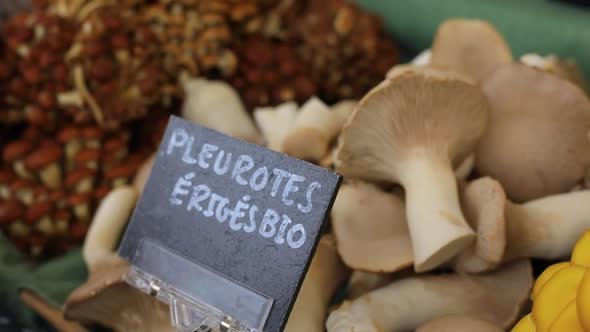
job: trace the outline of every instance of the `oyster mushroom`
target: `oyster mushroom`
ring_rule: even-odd
[[[254,118],[257,125],[265,139],[267,148],[277,151],[282,152],[283,147],[283,143],[287,135],[297,116],[298,105],[294,102],[286,102],[274,107],[266,107],[256,108],[253,113]]]
[[[186,97],[182,110],[182,117],[193,122],[219,131],[228,135],[254,143],[262,143],[262,139],[252,120],[248,114],[238,94],[231,86],[224,82],[220,81],[210,81],[201,78],[197,79],[190,79],[184,84],[184,88]]]
[[[513,60],[510,49],[506,42],[491,24],[481,20],[463,19],[452,19],[444,22],[440,25],[433,41],[430,65],[434,67],[448,68],[468,76],[476,81],[480,81],[488,74],[501,65],[511,63]]]
[[[473,247],[467,249],[456,258],[454,264],[454,269],[461,272],[478,273],[487,271],[499,265],[504,256],[507,241],[505,212],[506,198],[501,185],[496,181],[488,177],[478,179],[463,186],[461,193],[461,204],[466,217],[471,226],[476,230],[477,237]]]
[[[335,246],[334,239],[329,235],[325,235],[320,241],[317,249],[311,263],[310,268],[305,277],[303,284],[288,320],[285,331],[290,332],[297,332],[301,331],[312,332],[323,332],[325,320],[328,313],[327,309],[334,293],[340,285],[348,276],[348,272],[346,268],[339,259]]]
[[[130,216],[137,197],[136,192],[130,187],[124,186],[114,190],[103,200],[98,209],[83,247],[83,254],[89,270],[89,278],[87,282],[71,293],[65,303],[64,316],[69,320],[74,320],[87,323],[99,323],[120,332],[158,332],[175,331],[171,325],[168,306],[155,298],[139,291],[126,283],[125,279],[130,267],[128,263],[116,255],[115,250],[118,239]]]
[[[8,163],[11,164],[16,174],[25,179],[33,179],[32,175],[27,169],[24,164],[24,160],[27,155],[34,149],[34,145],[30,141],[24,140],[18,140],[6,144],[3,150],[3,160]]]
[[[389,285],[370,292],[353,301],[346,301],[341,307],[330,314],[326,326],[328,332],[346,332],[361,331],[368,332],[413,330],[432,319],[451,314],[462,314],[488,321],[504,328],[510,327],[518,317],[523,306],[527,299],[533,283],[532,269],[529,261],[518,261],[510,264],[490,274],[473,276],[460,274],[415,276],[395,281]]]
[[[334,140],[341,130],[348,117],[356,105],[355,101],[344,101],[330,108],[317,97],[312,97],[302,105],[283,142],[282,149],[285,153],[300,159],[316,162],[320,161],[329,151],[330,143]]]
[[[416,332],[494,332],[502,332],[504,330],[498,326],[485,320],[479,319],[464,315],[447,315],[442,317],[434,319],[416,329]]]
[[[403,202],[397,195],[385,192],[371,184],[358,181],[342,185],[336,199],[331,213],[333,230],[337,243],[338,252],[347,266],[357,270],[377,272],[394,272],[413,265],[414,259],[405,212],[405,207]]]
[[[60,187],[62,182],[62,177],[63,177],[60,163],[62,155],[62,149],[57,143],[51,142],[52,143],[45,144],[41,146],[26,157],[25,161],[25,167],[38,175],[42,183],[51,189],[56,189]]]
[[[469,250],[460,255],[455,262],[455,268],[465,272],[478,273],[492,269],[502,263],[521,258],[560,259],[568,256],[572,250],[576,241],[583,232],[590,227],[590,190],[586,190],[549,196],[522,204],[515,204],[507,200],[502,188],[498,182],[489,178],[483,178],[469,184],[468,189],[469,200],[472,200],[473,208],[480,216],[470,220],[476,222],[472,225],[477,229],[478,237],[475,250]],[[505,249],[500,262],[495,262],[490,257],[497,257],[505,243]],[[500,231],[505,228],[505,232]]]
[[[395,279],[395,274],[387,273],[379,273],[362,271],[356,270],[351,275],[348,285],[348,290],[347,299],[353,300],[369,292],[389,284]]]
[[[519,61],[525,65],[540,69],[568,80],[577,85],[583,90],[587,90],[587,85],[581,72],[573,59],[561,59],[554,55],[541,56],[533,53],[529,53],[521,56]]]
[[[590,141],[588,134],[590,127],[590,101],[582,90],[570,82],[561,78],[521,64],[512,64],[503,66],[490,75],[481,83],[483,91],[490,103],[489,126],[478,147],[476,165],[479,174],[492,176],[501,183],[508,197],[517,202],[522,202],[568,191],[583,179],[586,171],[590,166]]]
[[[484,96],[474,84],[451,73],[434,69],[412,68],[381,83],[363,98],[341,133],[335,168],[345,176],[375,181],[400,183],[404,187],[406,195],[406,211],[415,259],[414,268],[419,272],[435,268],[468,247],[474,239],[474,234],[465,219],[460,208],[457,186],[453,166],[464,160],[474,149],[486,126],[488,109]]]

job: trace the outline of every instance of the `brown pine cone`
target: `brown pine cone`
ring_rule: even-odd
[[[130,152],[130,133],[127,129],[114,132],[105,132],[97,126],[68,125],[57,129],[57,135],[46,135],[34,127],[30,127],[17,139],[6,144],[2,151],[3,166],[0,166],[0,228],[10,240],[25,253],[34,258],[46,258],[63,253],[68,248],[81,244],[94,212],[99,202],[112,188],[128,183],[150,151]]]
[[[68,67],[65,62],[66,53],[72,43],[76,29],[76,25],[73,21],[39,11],[32,11],[14,16],[4,25],[2,32],[2,37],[6,46],[6,53],[3,58],[7,59],[4,64],[5,68],[0,68],[0,80],[4,81],[4,92],[2,103],[6,110],[11,110],[13,114],[18,112],[21,119],[26,119],[31,123],[48,130],[52,130],[60,115],[60,108],[58,95],[67,91],[72,88],[69,78]]]
[[[295,101],[302,102],[317,93],[317,84],[312,80],[304,62],[299,57],[294,46],[287,42],[272,39],[258,35],[246,39],[236,47],[239,58],[239,64],[237,72],[230,79],[231,84],[239,91],[246,106],[250,109],[259,106],[275,105],[287,101]]]
[[[90,122],[85,107],[91,110],[91,118],[102,127],[111,129],[131,120],[143,117],[147,112],[149,106],[161,100],[162,94],[162,87],[166,80],[157,57],[161,47],[157,38],[151,30],[130,13],[115,6],[102,6],[90,13],[79,23],[83,28],[78,30],[74,43],[69,52],[68,64],[71,68],[76,89],[71,99],[72,103],[71,114],[76,122],[85,123]],[[80,108],[80,100],[84,108]]]
[[[330,102],[350,98],[360,98],[372,87],[383,79],[388,69],[399,61],[399,52],[389,37],[385,35],[380,18],[362,10],[355,5],[343,0],[327,0],[323,1],[310,1],[307,8],[296,24],[290,24],[293,28],[290,35],[294,43],[300,45],[298,50],[305,62],[309,64],[313,80],[319,83],[319,94],[325,100]]]

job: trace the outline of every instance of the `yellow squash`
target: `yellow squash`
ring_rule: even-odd
[[[562,262],[548,267],[539,277],[535,283],[531,296],[533,303],[532,312],[526,316],[513,328],[512,332],[590,332],[590,230],[587,230],[575,245],[570,262]]]

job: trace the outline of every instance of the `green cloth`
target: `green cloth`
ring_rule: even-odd
[[[430,47],[433,38],[439,24],[448,18],[477,18],[486,20],[493,24],[508,42],[515,57],[527,53],[535,52],[542,55],[555,54],[561,57],[575,59],[584,73],[586,80],[590,80],[590,9],[555,1],[543,0],[354,0],[361,6],[383,17],[388,32],[412,55]]]
[[[44,325],[33,312],[26,307],[20,300],[18,296],[18,290],[24,288],[33,290],[51,304],[60,308],[69,294],[73,290],[86,280],[87,276],[86,268],[79,249],[74,250],[45,264],[37,265],[28,262],[0,233],[0,299],[2,306],[12,311],[19,323],[32,329],[37,332],[45,332]]]

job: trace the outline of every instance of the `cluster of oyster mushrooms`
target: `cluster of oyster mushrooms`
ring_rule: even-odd
[[[577,239],[590,225],[590,195],[587,172],[590,165],[590,103],[570,62],[531,54],[516,62],[502,38],[486,21],[452,20],[441,24],[432,48],[412,64],[393,67],[387,77],[360,101],[342,100],[331,107],[315,96],[303,103],[287,102],[274,107],[256,107],[251,120],[236,91],[227,83],[196,78],[186,82],[187,96],[181,113],[185,118],[225,133],[341,172],[346,177],[332,210],[331,226],[321,240],[288,322],[285,331],[345,331],[505,331],[523,315],[534,280],[531,258],[538,263],[568,257]],[[151,168],[151,161],[143,165],[133,185],[117,188],[102,202],[83,250],[91,272],[88,282],[71,294],[65,306],[65,318],[85,323],[100,323],[120,331],[170,331],[167,306],[133,289],[124,282],[129,267],[115,256],[113,249]],[[203,107],[211,102],[222,105],[222,112]],[[333,302],[336,293],[347,298],[341,303]],[[150,316],[149,320],[130,319]]]

